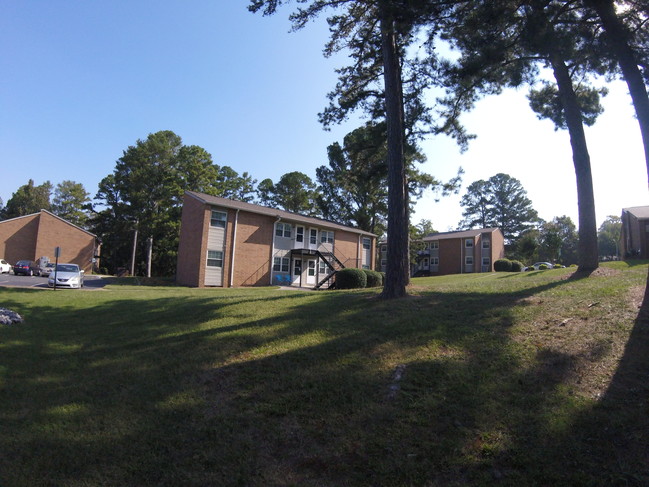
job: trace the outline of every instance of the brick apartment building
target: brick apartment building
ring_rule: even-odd
[[[0,221],[0,256],[13,265],[19,260],[36,260],[42,257],[47,257],[54,262],[54,251],[56,247],[60,247],[62,251],[58,261],[78,264],[81,269],[89,272],[92,268],[93,260],[97,252],[97,240],[95,235],[61,218],[46,210],[42,210],[38,213]]]
[[[622,227],[620,241],[620,255],[624,258],[632,257],[645,259],[649,258],[649,206],[636,207],[624,208],[621,215]]]
[[[466,273],[492,272],[494,261],[504,257],[504,240],[501,230],[497,228],[488,228],[453,232],[449,232],[433,234],[423,238],[421,242],[423,248],[418,251],[416,263],[411,270],[412,275],[442,275]],[[381,244],[381,268],[385,271],[387,250],[386,244]]]
[[[320,219],[244,202],[193,192],[186,192],[183,204],[178,255],[176,280],[179,284],[195,287],[215,286],[228,287],[277,285],[316,288],[327,288],[335,279],[335,272],[344,267],[374,269],[376,246],[376,235],[361,230]]]

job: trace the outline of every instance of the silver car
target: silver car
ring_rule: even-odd
[[[41,267],[40,270],[40,275],[44,277],[48,277],[50,274],[54,272],[55,263],[48,263]]]
[[[54,269],[51,270],[48,280],[48,286],[52,287],[83,288],[84,272],[77,264],[64,263],[66,264],[57,264]]]

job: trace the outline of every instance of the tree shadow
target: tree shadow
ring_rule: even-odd
[[[272,291],[251,295],[245,291],[175,297],[172,293],[152,300],[109,300],[85,310],[94,320],[73,307],[34,306],[28,327],[2,331],[3,359],[1,399],[0,460],[0,485],[352,485],[560,485],[568,480],[597,480],[596,472],[584,470],[583,476],[562,476],[564,461],[573,463],[589,453],[591,442],[570,439],[581,422],[591,418],[589,411],[557,432],[548,428],[559,404],[573,400],[560,387],[572,371],[572,357],[539,347],[530,363],[522,362],[511,337],[512,305],[529,306],[529,297],[565,285],[567,281],[554,281],[517,292],[484,293],[422,291],[418,297],[383,302],[370,292],[293,293]],[[595,427],[615,413],[605,408]],[[20,304],[7,294],[7,307]],[[625,398],[611,397],[611,408]]]

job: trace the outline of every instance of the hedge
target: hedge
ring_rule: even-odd
[[[355,268],[346,268],[336,272],[336,289],[346,289],[365,288],[367,285],[367,275],[363,270]]]
[[[516,272],[522,272],[525,267],[523,263],[519,261],[515,260],[513,261],[511,261],[512,266],[511,271]]]
[[[508,259],[499,259],[494,262],[494,270],[497,272],[508,272],[512,271],[512,263],[513,262]]]
[[[378,272],[371,270],[367,269],[363,269],[363,271],[366,275],[367,281],[366,287],[381,287],[383,284],[383,276]]]

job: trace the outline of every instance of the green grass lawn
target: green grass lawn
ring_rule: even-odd
[[[646,263],[632,266],[622,262],[607,265],[587,279],[569,279],[572,269],[423,278],[413,280],[409,298],[380,302],[377,290],[309,292],[256,289],[201,289],[116,285],[97,291],[63,291],[0,289],[0,305],[23,314],[26,323],[0,327],[0,486],[456,486],[475,485],[538,486],[649,485],[649,326],[636,320],[648,271]]]

